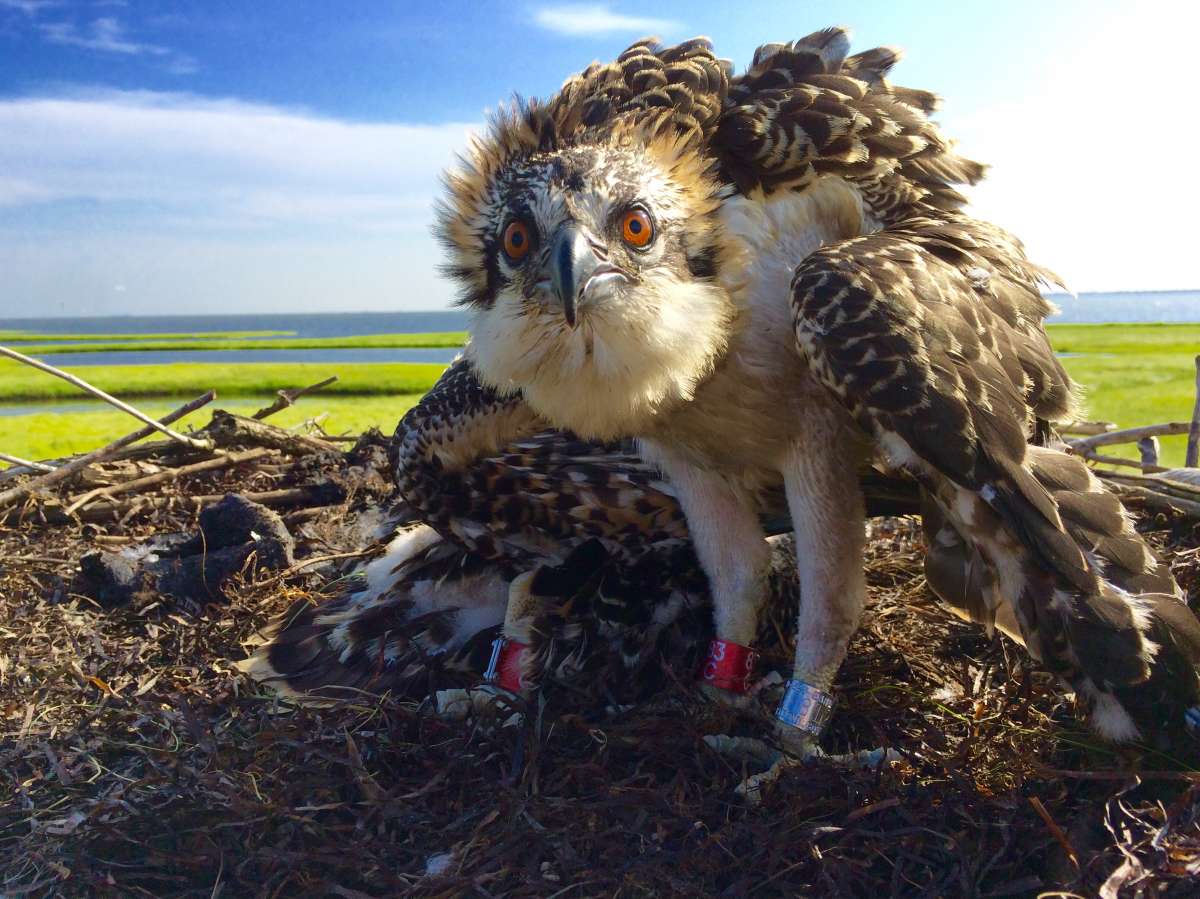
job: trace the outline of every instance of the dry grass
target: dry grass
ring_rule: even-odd
[[[498,731],[440,721],[416,700],[372,696],[325,711],[291,709],[231,669],[251,635],[274,614],[337,573],[323,565],[286,579],[248,571],[225,602],[192,614],[161,600],[107,611],[69,592],[74,565],[98,540],[189,528],[191,514],[168,511],[107,525],[0,527],[0,895],[391,896],[807,895],[1014,896],[1055,889],[1094,895],[1105,882],[1121,895],[1193,896],[1200,871],[1200,778],[1186,760],[1104,749],[1079,729],[1065,700],[1019,651],[947,616],[931,604],[920,573],[919,545],[906,522],[877,535],[870,548],[871,609],[840,678],[842,703],[826,748],[893,746],[904,760],[883,770],[848,770],[816,762],[786,776],[755,808],[739,802],[732,791],[746,773],[707,749],[702,734],[754,728],[694,699],[684,670],[658,701],[609,721],[595,708],[548,705],[523,728]],[[300,558],[355,549],[340,506],[294,526]],[[1194,601],[1200,584],[1200,533],[1160,530]],[[279,487],[237,470],[200,476],[172,489],[204,494]],[[381,490],[368,488],[348,502],[379,502]],[[327,475],[352,483],[363,474],[344,467]],[[426,875],[428,864],[446,855],[443,874]]]

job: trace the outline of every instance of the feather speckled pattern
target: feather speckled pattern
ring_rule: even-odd
[[[515,604],[531,610],[511,636],[530,647],[523,657],[523,682],[531,688],[568,688],[577,696],[592,692],[599,698],[647,696],[660,682],[665,665],[681,676],[694,669],[712,634],[711,601],[705,577],[687,540],[648,545],[635,561],[609,550],[596,538],[560,547],[561,561],[481,556],[416,519],[405,517],[386,547],[352,577],[340,580],[337,592],[318,601],[299,600],[264,632],[261,645],[240,667],[278,692],[300,702],[319,705],[353,698],[362,692],[424,698],[438,690],[478,683],[507,610]],[[794,615],[798,600],[795,559],[790,536],[773,537],[763,637],[772,640],[779,634],[776,624]]]
[[[1152,640],[1151,631],[1163,628],[1182,597],[1164,567],[1134,531],[1119,501],[1105,490],[1082,462],[1059,448],[1026,445],[1039,421],[1067,415],[1071,390],[1040,325],[1048,306],[1037,291],[1037,271],[1023,266],[1020,253],[997,254],[1003,243],[990,228],[955,215],[936,219],[916,217],[869,236],[849,240],[813,253],[797,270],[792,288],[798,340],[815,373],[874,438],[892,467],[917,477],[934,501],[933,513],[959,534],[967,534],[995,575],[973,617],[993,620],[1002,596],[1010,598],[1018,633],[1035,657],[1071,682],[1088,703],[1105,710],[1116,692],[1134,696],[1156,666],[1184,672],[1179,691],[1184,698],[1195,694],[1195,675],[1188,676],[1187,657],[1196,655],[1198,628],[1185,628],[1177,634],[1187,648],[1179,659],[1174,639],[1165,648]],[[1115,710],[1105,724],[1132,737],[1129,728],[1162,730],[1158,706],[1135,701],[1124,704],[1131,720],[1118,722]]]
[[[581,440],[570,434],[548,430],[516,394],[503,397],[479,382],[469,361],[461,358],[446,371],[431,391],[400,421],[393,443],[399,491],[433,526],[482,559],[559,560],[582,542],[594,538],[631,561],[656,546],[687,540],[686,525],[670,490],[657,470],[620,445]]]
[[[761,521],[786,507],[793,523],[800,590],[793,678],[829,692],[867,597],[861,559],[867,473],[907,479],[923,492],[931,541],[930,573],[944,599],[985,623],[1001,626],[1074,687],[1100,734],[1122,741],[1181,728],[1186,707],[1200,703],[1200,626],[1113,496],[1053,440],[1054,422],[1072,414],[1074,388],[1051,350],[1042,322],[1052,309],[1039,292],[1055,275],[1028,260],[1018,239],[967,214],[961,188],[982,178],[985,167],[961,156],[932,120],[937,97],[889,81],[899,53],[883,47],[851,55],[848,33],[833,27],[792,42],[764,45],[740,75],[703,38],[668,47],[648,38],[568,79],[554,96],[506,107],[449,176],[436,227],[471,321],[464,358],[398,437],[401,488],[438,531],[491,559],[524,558],[556,565],[592,538],[630,565],[664,537],[679,539],[677,509],[711,590],[717,638],[745,645],[755,640],[771,559]],[[549,464],[564,475],[554,484],[537,480]],[[615,473],[626,472],[629,488],[611,490]],[[602,445],[604,472],[587,460]],[[650,496],[671,496],[669,513]]]

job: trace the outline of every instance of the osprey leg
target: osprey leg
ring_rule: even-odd
[[[713,599],[715,636],[708,661],[701,667],[700,678],[704,687],[714,689],[720,699],[723,693],[744,694],[755,657],[750,647],[758,632],[760,609],[765,599],[771,551],[757,514],[745,492],[721,474],[696,467],[663,446],[645,440],[642,452],[661,466],[669,478],[686,517],[696,553],[707,575]]]
[[[797,728],[808,738],[817,738],[827,722],[832,708],[832,686],[866,603],[866,588],[863,564],[865,533],[864,503],[852,454],[837,452],[811,452],[812,439],[794,445],[784,468],[787,498],[794,526],[802,601],[798,613],[793,675],[776,716],[784,726]],[[830,415],[814,416],[813,430],[826,431],[831,438],[837,434],[837,424]]]

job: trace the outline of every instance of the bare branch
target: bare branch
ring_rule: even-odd
[[[7,462],[16,467],[28,469],[32,471],[49,472],[54,470],[54,466],[47,465],[42,463],[27,460],[4,453],[0,452],[0,461]],[[13,469],[8,469],[5,473],[10,473]]]
[[[1196,398],[1188,433],[1188,439],[1185,460],[1185,467],[1200,467],[1200,354],[1195,358],[1196,372]]]
[[[1085,421],[1075,421],[1055,426],[1060,434],[1094,435],[1107,433],[1116,430],[1117,426],[1113,423],[1109,422]]]
[[[1089,450],[1081,452],[1075,451],[1084,459],[1101,464],[1135,468],[1146,473],[1159,473],[1169,470],[1161,466],[1128,458],[1104,455]]]
[[[1169,422],[1165,423],[1109,431],[1092,436],[1067,441],[1075,450],[1082,453],[1097,447],[1125,443],[1134,443],[1146,437],[1158,437],[1184,434],[1188,432],[1189,422]]]
[[[300,398],[309,393],[317,391],[338,381],[337,376],[332,376],[302,389],[285,389],[277,392],[277,398],[270,406],[262,408],[253,414],[253,419],[262,420],[292,405]]]
[[[101,497],[110,499],[117,494],[130,492],[172,481],[187,475],[225,468],[255,460],[272,452],[271,449],[259,447],[244,452],[231,454],[175,468],[171,468],[154,474],[113,485],[97,488],[79,497],[65,509],[65,514],[70,515],[94,500]]]
[[[57,377],[110,404],[176,441],[200,449],[212,449],[212,441],[196,439],[179,433],[169,428],[140,411],[72,374],[3,346],[0,346],[0,354]]]
[[[107,460],[118,454],[125,447],[158,431],[159,427],[146,427],[121,438],[99,449],[77,457],[50,472],[28,481],[0,494],[0,510],[24,498],[34,491],[42,489],[67,478],[91,464]],[[156,425],[169,424],[212,402],[216,397],[215,392],[209,391],[162,418]]]

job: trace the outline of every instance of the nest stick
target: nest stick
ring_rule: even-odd
[[[152,428],[148,426],[127,435],[101,448],[77,457],[53,470],[0,494],[0,510],[24,498],[34,491],[47,487],[64,479],[92,464],[109,459],[125,447],[158,431],[158,427]],[[210,391],[165,416],[155,424],[169,424],[212,402],[216,396],[215,392]]]
[[[1176,435],[1188,433],[1190,425],[1186,422],[1169,422],[1160,424],[1149,425],[1110,431],[1082,438],[1068,441],[1073,448],[1082,454],[1097,447],[1125,443],[1135,443],[1144,438]]]
[[[199,440],[177,432],[142,412],[72,374],[3,346],[0,346],[0,354],[57,377],[106,402],[121,410],[177,442],[199,449],[210,449],[214,446],[210,440]]]
[[[1116,430],[1116,425],[1110,422],[1094,421],[1075,421],[1060,425],[1056,429],[1062,434],[1094,435],[1107,433]]]
[[[1093,451],[1082,451],[1076,450],[1077,454],[1086,460],[1102,464],[1134,468],[1147,473],[1160,473],[1169,470],[1159,465],[1137,460],[1100,454]]]
[[[1200,354],[1195,358],[1196,372],[1196,398],[1188,433],[1188,439],[1185,460],[1185,467],[1200,467]]]
[[[144,496],[111,503],[98,503],[81,510],[76,515],[80,521],[109,521],[130,513],[176,508],[192,511],[198,511],[223,499],[228,493],[205,495],[157,496]],[[244,492],[239,494],[247,500],[274,508],[305,507],[323,505],[334,505],[345,500],[345,492],[330,483],[260,492]],[[67,520],[63,513],[50,510],[50,520]]]
[[[252,417],[258,420],[262,420],[292,405],[300,398],[309,393],[317,391],[338,381],[337,376],[331,376],[319,382],[300,389],[287,389],[277,391],[277,398],[271,405],[263,408],[254,413]]]
[[[26,460],[15,456],[0,452],[0,461],[8,462],[14,466],[40,472],[49,472],[54,470],[53,466],[47,465],[42,463]]]
[[[110,498],[117,494],[131,492],[172,481],[188,475],[229,467],[258,459],[274,451],[270,449],[259,447],[239,453],[234,453],[163,471],[121,483],[93,489],[74,500],[65,510],[65,514],[70,515],[94,500],[101,497]]]

